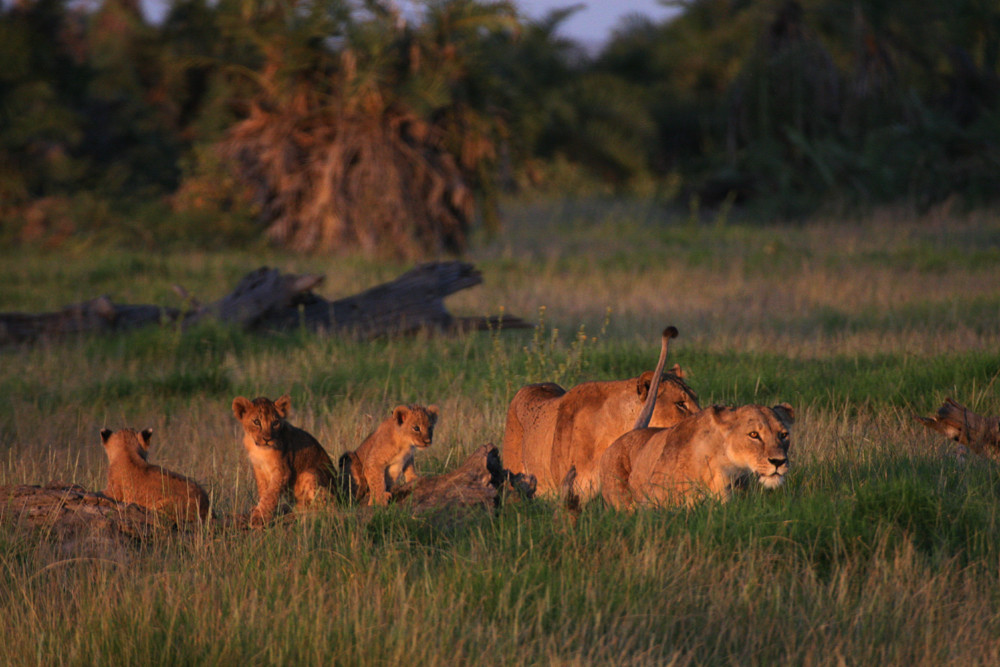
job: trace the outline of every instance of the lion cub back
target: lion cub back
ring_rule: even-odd
[[[367,498],[355,497],[359,503],[367,499],[367,504],[388,504],[393,487],[403,482],[409,482],[417,477],[414,465],[415,450],[425,449],[431,445],[438,414],[438,406],[401,405],[394,408],[392,415],[380,424],[376,430],[368,436],[354,453],[348,453],[341,457],[342,478],[351,480],[351,489],[361,489],[367,486]],[[361,469],[360,473],[355,469],[359,464]]]
[[[206,493],[196,482],[184,476],[159,466],[148,463],[147,459],[152,433],[152,429],[146,429],[139,433],[132,429],[124,429],[114,432],[105,428],[100,434],[109,461],[108,484],[103,494],[119,502],[132,503],[162,512],[179,522],[184,521],[204,520],[208,517],[209,501]]]

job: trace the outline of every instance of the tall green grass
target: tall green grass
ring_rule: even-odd
[[[400,402],[438,403],[442,413],[433,448],[417,456],[421,472],[448,470],[481,443],[502,441],[506,405],[522,383],[550,380],[565,383],[633,376],[653,366],[664,324],[681,328],[670,357],[684,367],[703,404],[792,402],[796,412],[788,483],[778,491],[740,490],[730,503],[619,514],[594,501],[575,524],[549,500],[510,504],[500,512],[413,517],[398,509],[321,511],[250,533],[215,527],[124,546],[97,539],[68,544],[0,521],[0,618],[7,664],[231,664],[235,663],[434,664],[994,664],[1000,660],[1000,514],[1000,472],[989,461],[955,459],[952,447],[914,421],[950,395],[980,412],[998,414],[1000,287],[991,258],[1000,246],[1000,217],[951,218],[887,213],[874,220],[748,227],[732,221],[701,226],[652,207],[615,203],[511,204],[508,229],[469,257],[483,271],[485,283],[448,299],[458,315],[503,311],[538,321],[536,329],[356,342],[306,334],[254,335],[211,324],[184,331],[171,327],[0,350],[0,484],[41,483],[56,479],[101,490],[107,472],[99,428],[154,427],[151,459],[201,481],[219,513],[248,511],[256,497],[230,405],[234,396],[292,394],[294,423],[314,433],[333,455],[354,447]],[[354,293],[406,269],[353,258],[332,260],[236,252],[148,256],[89,251],[56,253],[0,251],[0,310],[41,310],[108,292],[116,301],[174,304],[170,285],[178,282],[207,302],[259,264],[328,275],[321,292],[331,298]]]

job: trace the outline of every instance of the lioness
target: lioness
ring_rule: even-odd
[[[372,505],[385,505],[389,503],[393,486],[411,481],[417,477],[414,465],[414,454],[417,449],[425,449],[432,444],[433,432],[438,416],[438,406],[401,405],[394,408],[392,415],[384,421],[366,438],[355,452],[347,452],[340,459],[341,477],[356,492],[355,501]]]
[[[657,371],[646,371],[635,379],[581,383],[568,391],[553,383],[527,385],[517,392],[508,409],[502,451],[504,464],[511,472],[533,474],[537,479],[538,494],[554,494],[570,468],[576,467],[576,488],[583,502],[599,494],[599,462],[604,451],[615,439],[631,429],[647,398],[653,378],[659,373],[661,381],[654,393],[656,400],[650,424],[660,427],[669,426],[700,410],[697,396],[684,381],[684,373],[676,364],[669,373],[663,374],[668,340],[678,335],[675,327],[668,327],[663,333]]]
[[[311,434],[286,422],[291,406],[291,399],[287,394],[274,401],[262,396],[251,400],[241,396],[235,398],[232,405],[233,412],[244,428],[243,440],[254,474],[258,491],[258,502],[251,512],[250,521],[255,526],[271,521],[284,492],[291,490],[297,505],[306,507],[312,503],[322,488],[335,491],[335,479],[333,463],[325,450]]]
[[[145,429],[139,433],[132,429],[124,429],[114,432],[104,428],[100,433],[109,464],[107,487],[102,493],[116,501],[135,504],[159,511],[179,523],[184,521],[207,520],[210,500],[204,490],[194,481],[184,476],[148,462],[147,458],[152,434],[152,429]]]
[[[770,408],[758,405],[735,407],[711,406],[669,428],[642,428],[626,433],[608,447],[601,458],[601,491],[604,499],[617,509],[631,509],[637,504],[658,505],[692,503],[702,495],[728,499],[734,481],[745,472],[753,473],[765,488],[775,488],[781,484],[788,469],[789,429],[795,419],[791,405],[783,403]]]

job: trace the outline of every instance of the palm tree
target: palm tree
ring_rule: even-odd
[[[329,0],[304,6],[243,3],[255,56],[234,71],[254,84],[245,99],[245,114],[219,145],[221,153],[236,166],[272,241],[296,250],[326,252],[350,248],[411,258],[463,250],[477,209],[476,193],[489,192],[498,139],[504,135],[503,117],[492,108],[494,92],[487,65],[480,57],[484,41],[497,33],[512,35],[518,24],[512,5],[506,2],[430,1],[417,22],[406,22],[390,3],[366,1],[364,14],[353,11],[347,2]]]

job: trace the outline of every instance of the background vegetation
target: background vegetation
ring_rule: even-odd
[[[549,501],[509,505],[497,516],[413,518],[392,507],[366,521],[354,510],[320,512],[261,532],[199,531],[121,550],[97,543],[62,546],[45,536],[0,525],[0,614],[6,663],[239,663],[596,664],[996,664],[1000,629],[1000,473],[989,461],[957,461],[950,446],[911,418],[930,413],[949,395],[986,414],[997,414],[1000,224],[995,215],[962,216],[938,209],[921,218],[886,213],[858,222],[818,218],[808,225],[691,224],[687,216],[626,202],[508,204],[505,229],[471,253],[486,282],[448,300],[458,315],[505,310],[541,320],[537,330],[353,343],[300,333],[264,338],[213,326],[182,332],[168,328],[0,351],[0,484],[41,483],[55,479],[103,489],[106,465],[98,434],[101,427],[154,427],[153,459],[205,484],[218,512],[246,511],[254,501],[253,482],[229,407],[234,395],[293,395],[294,422],[314,432],[334,456],[355,445],[399,402],[437,402],[443,413],[434,446],[417,460],[423,473],[447,469],[483,442],[500,442],[507,403],[522,383],[628,377],[653,366],[663,325],[680,327],[672,357],[686,368],[703,404],[790,401],[796,410],[789,484],[773,494],[751,489],[728,504],[617,515],[598,502],[588,506],[574,529]],[[148,253],[81,247],[52,251],[4,248],[0,257],[0,310],[59,305],[105,291],[117,300],[170,303],[173,282],[208,300],[221,294],[251,266],[266,261],[291,271],[327,273],[324,295],[333,299],[394,276],[405,264],[249,251]]]
[[[221,247],[249,236],[310,252],[352,249],[414,258],[463,251],[477,225],[496,231],[498,194],[506,188],[546,192],[633,193],[695,211],[745,205],[762,219],[796,217],[820,210],[856,213],[889,202],[925,209],[953,197],[962,206],[980,206],[1000,193],[1000,7],[985,1],[683,0],[674,19],[659,24],[637,17],[621,25],[597,54],[557,35],[569,8],[536,23],[519,16],[510,1],[426,0],[408,17],[381,0],[300,2],[176,0],[157,24],[145,19],[136,0],[72,3],[67,0],[19,0],[0,7],[0,214],[5,240],[56,243],[81,235],[137,247],[174,242]]]
[[[218,513],[245,512],[254,502],[253,482],[229,407],[234,396],[292,394],[295,423],[316,434],[333,456],[356,446],[398,402],[438,403],[443,414],[435,445],[417,461],[422,472],[446,470],[483,442],[500,442],[508,400],[524,382],[624,378],[652,367],[663,325],[680,327],[673,353],[705,404],[789,401],[797,410],[789,484],[773,494],[751,489],[727,504],[619,515],[593,502],[574,527],[549,500],[509,505],[500,513],[414,518],[393,507],[366,517],[352,509],[321,511],[261,531],[201,530],[124,548],[97,541],[68,544],[0,522],[0,625],[8,664],[398,663],[445,664],[1000,664],[1000,476],[994,463],[954,458],[951,446],[913,421],[951,396],[980,412],[999,414],[1000,226],[993,206],[1000,187],[1000,6],[987,1],[684,0],[669,23],[630,19],[595,53],[557,35],[571,8],[530,23],[506,1],[428,0],[404,18],[385,1],[176,0],[160,23],[147,21],[135,0],[17,0],[0,4],[0,311],[41,311],[108,293],[116,302],[178,305],[173,283],[210,302],[259,264],[326,275],[324,297],[342,297],[396,276],[418,259],[461,253],[483,272],[485,284],[449,298],[456,315],[507,312],[537,320],[536,330],[354,342],[307,334],[256,336],[223,327],[164,328],[0,350],[0,484],[67,482],[103,489],[106,465],[98,434],[102,427],[154,427],[153,459],[203,482]]]

